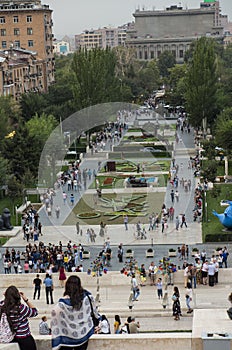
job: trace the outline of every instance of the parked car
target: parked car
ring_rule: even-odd
[[[143,147],[145,148],[139,150],[142,152],[154,152],[155,153],[164,152],[164,150],[157,149],[153,147]]]

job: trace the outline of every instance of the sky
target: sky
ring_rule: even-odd
[[[171,5],[180,5],[184,8],[199,8],[201,0],[185,0],[181,1],[175,0],[42,0],[42,4],[48,4],[53,11],[53,16],[54,26],[53,30],[57,38],[67,35],[72,35],[79,34],[87,29],[96,29],[102,27],[109,27],[107,26],[115,27],[133,21],[133,12],[140,7],[141,10],[144,6],[147,10],[151,9],[162,10]],[[232,0],[221,0],[220,4],[222,11],[221,13],[229,16],[230,21],[232,21]]]

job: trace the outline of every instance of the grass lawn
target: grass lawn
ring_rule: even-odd
[[[205,222],[206,219],[204,215],[204,220],[202,226],[203,236],[203,240],[205,240],[205,236],[208,234],[222,234],[224,228],[220,222],[217,217],[216,217],[212,214],[212,210],[216,210],[219,213],[223,213],[226,207],[221,207],[220,205],[220,201],[223,200],[232,200],[232,184],[220,184],[222,185],[217,185],[217,187],[221,188],[221,194],[216,198],[215,199],[212,195],[212,191],[207,191],[207,212],[208,222]]]
[[[160,213],[161,208],[164,200],[165,193],[153,193],[155,192],[148,193],[130,194],[125,192],[124,194],[117,194],[113,193],[104,195],[104,189],[103,192],[103,197],[109,200],[108,204],[98,200],[96,205],[94,202],[94,196],[90,194],[85,194],[75,207],[72,212],[76,215],[71,214],[65,222],[65,225],[72,225],[76,223],[77,218],[76,214],[91,212],[100,212],[100,217],[91,219],[87,219],[83,220],[79,219],[80,224],[84,224],[93,225],[100,224],[101,221],[108,225],[113,224],[123,224],[123,217],[121,216],[111,221],[115,207],[111,206],[111,200],[113,199],[117,206],[118,211],[120,206],[121,209],[127,205],[127,200],[132,198],[132,196],[141,198],[132,201],[132,203],[136,203],[139,207],[143,206],[143,215],[135,217],[129,217],[129,222],[131,223],[139,221],[147,223],[148,221],[148,217],[152,212],[156,212]],[[107,216],[103,215],[107,212],[112,212],[112,216]]]

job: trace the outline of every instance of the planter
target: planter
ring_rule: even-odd
[[[125,257],[128,258],[133,258],[134,256],[134,251],[128,251],[125,253]]]
[[[169,251],[168,254],[169,257],[176,257],[177,255],[176,250],[172,251]]]
[[[149,249],[147,250],[146,251],[146,258],[153,258],[154,256],[154,250],[153,249]]]
[[[85,250],[82,254],[82,258],[85,259],[89,259],[90,257],[90,252],[86,251]]]

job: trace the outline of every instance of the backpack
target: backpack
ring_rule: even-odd
[[[11,329],[8,321],[7,316],[5,313],[2,313],[0,321],[0,343],[10,343],[14,338],[14,334]]]

